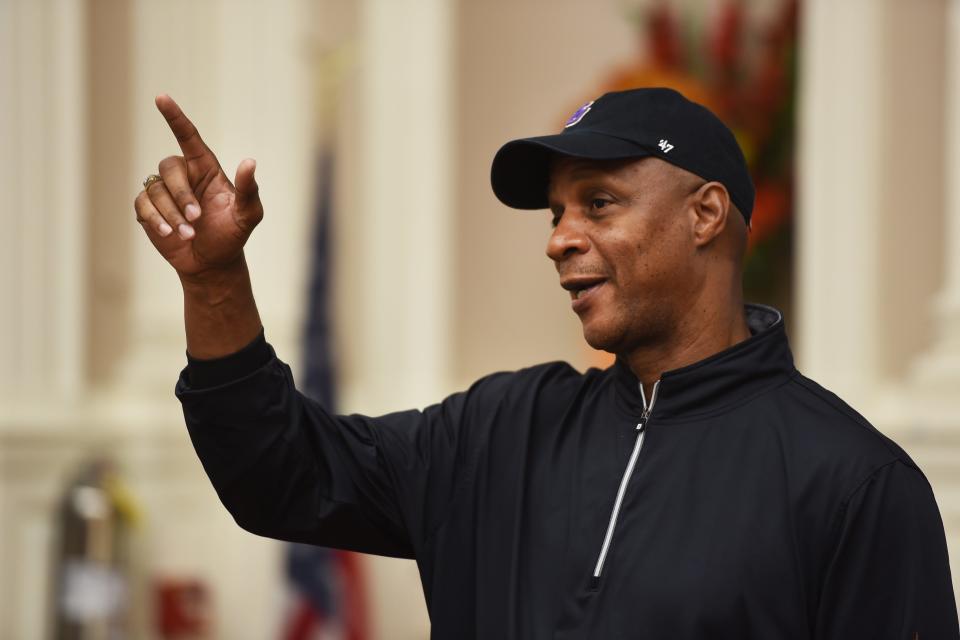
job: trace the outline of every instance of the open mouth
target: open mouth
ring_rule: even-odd
[[[571,296],[573,300],[577,300],[587,295],[602,285],[603,281],[582,288],[571,290]]]
[[[575,302],[586,298],[605,283],[607,279],[596,277],[583,277],[581,278],[571,278],[560,283],[562,287],[570,292],[571,300]]]

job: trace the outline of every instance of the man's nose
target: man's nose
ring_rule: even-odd
[[[571,212],[562,216],[553,231],[546,246],[546,255],[555,262],[561,262],[576,253],[585,253],[589,247],[589,240],[576,217]]]

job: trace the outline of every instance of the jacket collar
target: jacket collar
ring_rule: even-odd
[[[695,363],[662,373],[657,397],[651,417],[655,420],[678,417],[687,417],[716,412],[726,407],[738,404],[767,389],[782,383],[796,371],[785,330],[782,313],[773,307],[756,304],[745,304],[745,314],[751,337]],[[612,373],[619,398],[630,412],[639,415],[643,408],[638,380],[625,361],[619,358],[608,371]]]

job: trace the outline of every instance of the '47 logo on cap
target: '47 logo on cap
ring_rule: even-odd
[[[572,116],[568,120],[563,128],[568,128],[578,123],[590,110],[595,101],[589,101],[574,112]]]

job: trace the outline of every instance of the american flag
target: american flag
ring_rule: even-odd
[[[285,640],[369,640],[368,622],[362,566],[357,555],[349,552],[302,544],[290,544],[287,550],[286,573],[289,584],[294,595],[281,637]],[[333,154],[324,150],[319,159],[315,218],[313,222],[312,260],[304,344],[305,375],[301,391],[335,412],[335,381],[333,343],[329,314],[330,296],[330,240],[333,202]]]

